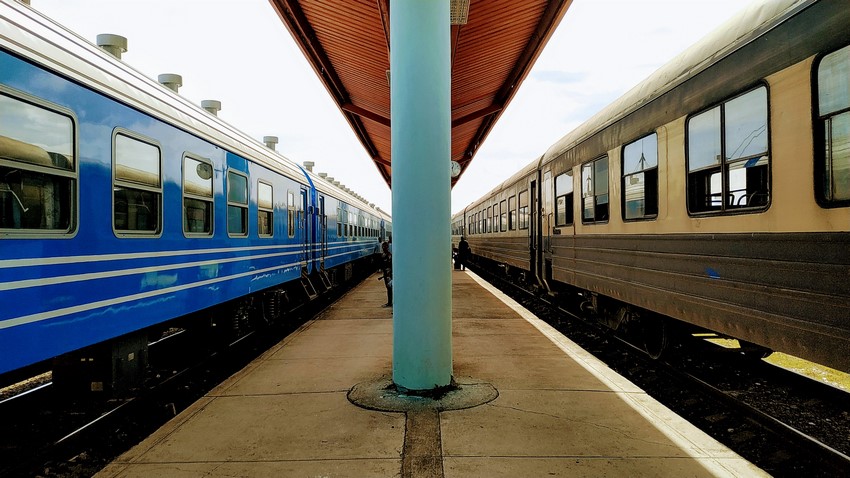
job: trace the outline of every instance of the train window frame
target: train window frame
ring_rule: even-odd
[[[689,115],[685,123],[685,148],[686,204],[689,216],[695,217],[761,213],[769,209],[772,202],[772,186],[770,108],[770,91],[768,85],[762,81],[705,109]],[[749,95],[760,91],[764,93],[764,115],[765,149],[764,153],[744,155],[733,158],[726,158],[729,132],[729,124],[726,111],[730,104],[743,100]],[[715,143],[720,160],[719,165],[716,161],[691,167],[693,156],[691,149],[693,134],[691,130],[692,121],[716,110],[718,116],[714,126],[719,136]],[[744,195],[735,196],[743,190],[730,190],[731,176],[734,172],[744,170]],[[753,192],[749,192],[750,181],[756,185]],[[757,199],[758,203],[754,206],[748,205]],[[720,200],[711,198],[719,194]],[[715,192],[719,180],[719,192]],[[740,205],[742,199],[747,201]],[[704,197],[705,201],[697,202]],[[746,146],[754,142],[750,140]]]
[[[271,182],[260,179],[257,180],[257,210],[258,208],[257,218],[258,222],[257,227],[258,236],[264,238],[270,238],[274,237],[274,187]],[[269,193],[269,201],[266,205],[261,201],[263,188],[267,186]],[[264,232],[262,225],[265,221],[268,232]],[[263,222],[263,216],[267,219]]]
[[[191,238],[209,238],[214,236],[215,230],[215,169],[211,160],[207,158],[189,153],[184,153],[181,166],[182,172],[182,180],[181,184],[182,198],[182,225],[184,237]],[[201,172],[197,168],[202,165],[208,165],[210,176],[209,180],[210,194],[206,195],[199,192],[191,192],[187,190],[187,160],[199,163],[196,167],[197,176],[203,180]],[[187,199],[193,201],[203,202],[208,204],[208,214],[209,232],[188,231],[188,226],[189,222],[188,217],[188,212]]]
[[[606,154],[592,160],[582,163],[581,167],[582,219],[582,224],[603,224],[608,222],[610,218],[610,157]],[[592,212],[592,217],[587,215],[589,200]],[[605,168],[603,173],[599,167],[604,163]],[[589,171],[589,175],[585,175],[586,170]],[[604,202],[602,202],[602,197],[604,197]],[[604,184],[604,193],[602,187]]]
[[[294,238],[295,236],[296,223],[295,210],[295,196],[293,190],[287,189],[287,234],[288,238]],[[338,231],[341,222],[342,216],[338,220]],[[346,210],[339,208],[339,209],[344,215]]]
[[[520,230],[528,230],[530,222],[529,215],[529,193],[528,189],[524,189],[518,193],[518,226]]]
[[[659,198],[658,167],[658,133],[654,131],[624,145],[621,150],[621,188],[620,200],[622,221],[626,222],[654,220],[658,217]],[[643,187],[641,198],[640,214],[629,215],[629,187],[638,183],[642,183]],[[635,150],[640,145],[640,157],[637,161],[637,168],[627,172],[627,164],[630,156],[628,150],[634,146]],[[650,153],[651,159],[646,157],[647,145],[653,145],[655,154]],[[647,167],[646,163],[654,161],[654,165]],[[645,141],[651,138],[654,140],[649,142]],[[650,193],[646,194],[648,189]]]
[[[227,232],[229,237],[236,238],[244,238],[249,236],[249,218],[248,214],[250,198],[250,182],[247,174],[235,169],[228,168],[226,175],[226,204]],[[244,192],[245,202],[232,198],[231,192],[238,191],[232,183],[232,177],[240,177],[244,179]],[[242,231],[233,231],[231,228],[231,211],[238,211],[239,212],[240,222],[242,226]]]
[[[500,232],[506,232],[508,229],[508,222],[509,210],[507,204],[507,199],[501,199],[500,202]],[[502,221],[504,221],[504,226],[503,228]]]
[[[813,183],[815,198],[818,205],[823,208],[838,208],[850,206],[850,172],[839,183],[848,182],[847,191],[843,191],[847,197],[837,197],[833,190],[837,188],[835,177],[834,158],[833,152],[836,148],[832,147],[834,126],[835,120],[839,118],[845,131],[850,131],[850,79],[845,80],[844,84],[838,84],[836,88],[845,88],[847,98],[839,98],[843,101],[837,106],[831,105],[828,111],[821,113],[826,109],[823,103],[825,90],[822,86],[821,68],[825,61],[831,60],[835,56],[845,55],[843,64],[837,66],[846,68],[835,75],[839,80],[846,78],[843,74],[850,69],[850,44],[819,55],[813,63],[811,72],[814,155]],[[850,171],[850,154],[845,158],[840,158],[848,163],[848,171]],[[845,136],[850,139],[850,132]]]
[[[23,170],[33,179],[43,178],[49,180],[53,178],[54,188],[59,184],[55,181],[66,181],[67,195],[68,200],[66,205],[67,227],[62,228],[0,227],[0,239],[21,239],[32,238],[67,239],[75,237],[79,229],[80,180],[78,119],[74,111],[56,104],[14,89],[0,85],[0,95],[18,103],[66,118],[70,126],[70,159],[60,153],[53,153],[60,156],[50,156],[49,152],[44,151],[50,158],[51,163],[62,157],[74,165],[70,168],[64,168],[54,164],[38,164],[33,161],[26,161],[5,156],[0,157],[0,168],[9,168],[8,175]],[[23,211],[23,204],[26,200],[24,196],[23,174],[22,172],[20,194],[8,183],[4,183],[3,196],[8,196],[10,208],[20,207],[25,214],[35,206],[31,205]],[[31,143],[3,135],[11,140],[27,144]]]
[[[516,195],[513,195],[508,198],[508,230],[517,230],[517,218],[516,199]]]
[[[337,209],[336,223],[337,225],[337,238],[341,238],[342,236],[342,210],[341,206],[338,206]]]
[[[574,224],[574,195],[575,191],[574,184],[574,174],[571,168],[563,172],[555,177],[555,227],[559,227],[570,226]],[[568,185],[570,190],[562,192],[561,186],[566,187]]]
[[[112,226],[115,236],[121,238],[160,238],[164,229],[164,224],[163,206],[164,202],[163,159],[162,146],[158,141],[127,129],[121,128],[114,128],[112,135],[112,172]],[[158,195],[158,203],[156,209],[157,215],[156,228],[151,230],[123,229],[118,228],[116,223],[117,209],[117,196],[119,188],[138,192]],[[147,184],[140,181],[133,181],[124,177],[120,177],[118,172],[119,142],[120,136],[139,144],[150,146],[156,149],[158,158],[158,171],[156,175],[157,185]],[[151,173],[148,171],[137,170],[143,173]]]

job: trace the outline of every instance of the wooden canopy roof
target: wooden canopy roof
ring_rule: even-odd
[[[390,92],[388,74],[390,68],[389,47],[389,0],[269,0],[351,126],[387,183],[391,185],[391,147]],[[451,100],[452,110],[451,159],[459,162],[463,172],[526,76],[570,4],[572,0],[451,0],[453,4],[469,2],[468,23],[451,26],[452,57]]]

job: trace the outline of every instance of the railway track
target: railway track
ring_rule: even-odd
[[[537,294],[473,266],[474,272],[482,276],[619,373],[630,380],[666,406],[734,451],[774,476],[817,477],[850,476],[850,394],[825,384],[752,358],[735,349],[727,349],[689,335],[677,338],[658,361],[650,358],[641,346],[585,317],[580,313],[543,299]]]
[[[223,348],[201,356],[193,345],[191,334],[178,334],[159,343],[150,345],[152,357],[156,347],[169,350],[158,355],[178,354],[165,361],[159,360],[156,370],[151,370],[149,386],[131,398],[119,400],[78,399],[73,397],[62,397],[49,381],[18,395],[0,401],[0,421],[3,425],[3,432],[0,436],[0,477],[37,476],[41,478],[67,478],[90,477],[121,454],[139,442],[217,385],[284,338],[306,321],[314,317],[360,281],[354,280],[321,297],[290,312],[291,321],[243,336]]]

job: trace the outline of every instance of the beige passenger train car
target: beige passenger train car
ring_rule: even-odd
[[[778,0],[755,5],[682,54],[559,142],[492,192],[453,217],[453,233],[468,235],[475,262],[500,269],[553,295],[579,294],[587,300],[587,306],[617,322],[658,315],[700,326],[772,350],[782,351],[850,372],[850,27],[850,7],[838,0],[802,1]]]

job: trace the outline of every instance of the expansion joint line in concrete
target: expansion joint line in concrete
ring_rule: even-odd
[[[405,436],[402,457],[402,478],[444,478],[443,466],[439,411],[431,408],[406,411]]]
[[[468,379],[468,383],[459,382],[449,389],[442,392],[438,397],[425,395],[408,395],[400,391],[388,375],[377,379],[358,383],[351,388],[347,395],[348,400],[355,405],[370,410],[406,413],[404,443],[402,453],[402,477],[442,478],[444,476],[439,412],[443,411],[468,409],[491,402],[498,397],[498,392],[491,384]]]

